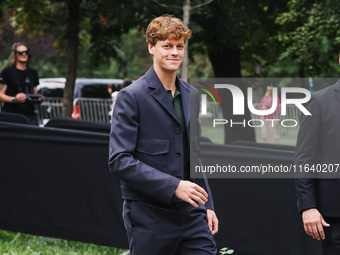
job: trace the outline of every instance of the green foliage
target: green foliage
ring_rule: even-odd
[[[192,12],[192,20],[191,27],[193,31],[193,38],[191,41],[191,49],[196,52],[224,57],[223,52],[227,50],[237,50],[241,52],[240,59],[234,58],[222,60],[218,64],[230,62],[229,67],[238,66],[241,60],[243,70],[242,74],[246,76],[266,76],[272,64],[276,61],[279,50],[279,44],[272,38],[277,32],[279,26],[274,23],[275,18],[279,12],[283,11],[285,7],[285,1],[267,1],[263,0],[257,1],[249,1],[245,0],[231,1],[216,0],[210,4]],[[226,69],[224,73],[224,77],[228,77],[229,71],[226,63]],[[203,49],[201,45],[205,46]]]
[[[232,1],[216,0],[205,6],[192,10],[190,27],[194,34],[189,44],[191,62],[189,68],[189,77],[210,77],[214,76],[208,56],[215,52],[219,53],[226,49],[239,49],[241,59],[230,59],[237,66],[241,60],[242,75],[247,77],[258,76],[264,77],[283,76],[309,76],[309,66],[313,66],[313,76],[337,75],[340,70],[338,66],[338,46],[340,42],[340,2],[328,0],[323,1],[315,0],[266,1],[268,0],[250,1],[246,0]],[[95,77],[93,76],[122,78],[126,77],[137,78],[152,64],[144,40],[141,33],[153,17],[166,13],[182,16],[182,9],[164,8],[150,0],[119,0],[115,1],[105,0],[83,0],[80,9],[81,14],[78,76]],[[11,15],[11,23],[16,25],[17,31],[35,37],[50,34],[55,38],[54,46],[58,48],[58,54],[65,56],[67,43],[64,37],[68,18],[67,0],[0,0]],[[41,64],[34,58],[34,67],[42,70],[43,76],[64,76],[66,65],[64,56],[60,61],[48,54],[45,56],[37,56]],[[181,6],[184,1],[178,0],[158,1],[171,6]],[[192,0],[192,5],[203,3],[205,0]],[[8,58],[8,52],[2,57]]]
[[[45,237],[31,235],[0,230],[0,254],[21,255],[42,255],[46,254],[53,255],[81,255],[123,255],[129,255],[128,251],[116,248],[109,247],[77,242]]]
[[[334,63],[337,63],[338,55],[338,49],[340,42],[340,19],[339,15],[340,9],[340,1],[292,0],[288,2],[289,10],[280,14],[276,19],[276,23],[282,26],[278,33],[277,39],[281,44],[283,50],[279,60],[289,60],[293,61],[301,67],[304,71],[304,76],[309,76],[309,66],[313,66],[314,74],[318,76],[325,72],[336,71]]]
[[[214,72],[213,74],[212,66],[207,55],[205,54],[196,53],[196,54],[192,56],[189,62],[189,77],[192,78],[209,78],[214,77]]]
[[[150,21],[153,15],[161,14],[159,6],[147,0],[142,0],[138,1],[130,0],[118,1],[102,0],[97,2],[96,11],[89,15],[91,26],[89,32],[91,35],[91,39],[89,51],[90,61],[95,66],[101,63],[108,63],[111,58],[117,58],[126,62],[127,61],[121,53],[121,49],[123,45],[124,34],[128,34],[131,28],[137,28],[141,30],[145,29],[147,25]],[[94,2],[89,0],[90,3]]]
[[[57,1],[37,0],[33,1],[11,0],[5,0],[5,7],[12,10],[12,25],[16,28],[18,33],[29,33],[33,35],[37,35],[46,32],[52,32],[55,27],[56,29],[56,20],[61,21],[65,19],[65,15],[63,16],[61,15],[57,16],[55,10],[60,10],[63,5]]]
[[[100,0],[96,1],[86,0],[82,0],[80,8],[80,13],[81,21],[79,27],[80,46],[88,46],[91,59],[94,65],[107,61],[112,57],[116,57],[120,42],[121,36],[129,31],[133,27],[137,27],[141,28],[146,25],[150,18],[145,15],[145,6],[149,6],[150,11],[154,9],[152,4],[147,5],[147,0],[137,2],[130,0],[120,1]],[[66,46],[68,42],[65,39],[67,20],[73,17],[68,17],[67,0],[38,0],[34,1],[26,0],[5,0],[5,8],[12,9],[12,23],[18,32],[31,34],[33,36],[45,34],[53,34],[58,43],[54,44],[60,49],[62,54],[65,54]]]
[[[104,63],[97,65],[90,61],[89,62],[88,47],[83,48],[79,52],[78,77],[124,78],[128,77],[132,79],[136,79],[145,73],[145,72],[152,64],[152,59],[147,49],[147,45],[143,33],[136,29],[132,29],[120,38],[120,44],[115,49],[117,54],[116,57],[111,57]],[[108,51],[103,50],[103,55]]]
[[[151,65],[152,61],[147,51],[147,46],[141,34],[135,29],[129,32],[131,27],[137,27],[141,30],[150,21],[149,14],[145,13],[147,4],[146,0],[137,2],[132,0],[120,1],[98,0],[100,1],[83,0],[80,7],[80,12],[81,20],[79,26],[79,55],[78,76],[87,77],[111,77],[120,78],[129,77],[134,78],[138,77]],[[59,55],[65,56],[68,42],[65,36],[68,17],[67,1],[57,0],[39,0],[35,1],[25,0],[5,0],[5,6],[11,13],[11,23],[16,29],[17,33],[25,33],[32,37],[41,36],[47,34],[52,34],[55,39],[54,46],[59,49]],[[33,67],[41,71],[39,76],[44,77],[65,76],[66,66],[66,59],[62,57],[59,61],[50,56],[40,56],[39,61],[33,63]],[[149,11],[161,8],[154,4],[148,7]]]
[[[45,58],[39,59],[41,60],[34,65],[34,69],[38,70],[39,77],[43,78],[44,77],[64,77],[66,68],[65,63],[65,57],[53,56],[46,56]]]

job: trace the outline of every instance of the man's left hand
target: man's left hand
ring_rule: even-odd
[[[208,225],[212,234],[213,235],[217,233],[218,231],[218,220],[216,215],[214,211],[210,209],[208,209],[207,212],[207,217]]]

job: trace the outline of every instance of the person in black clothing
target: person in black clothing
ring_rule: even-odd
[[[21,114],[27,116],[33,124],[37,124],[36,115],[34,111],[34,103],[28,100],[27,94],[37,94],[37,85],[39,85],[39,80],[37,71],[28,67],[30,56],[28,46],[22,42],[17,42],[12,45],[10,59],[10,66],[3,69],[0,75],[0,101],[4,102],[2,110],[6,112]]]

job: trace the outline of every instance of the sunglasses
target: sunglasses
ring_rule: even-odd
[[[16,53],[20,55],[26,54],[27,56],[29,53],[28,49],[27,51],[17,51]]]

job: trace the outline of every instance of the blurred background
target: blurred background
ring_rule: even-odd
[[[313,92],[332,85],[323,78],[332,78],[336,80],[339,76],[340,16],[340,1],[324,0],[165,0],[0,0],[0,70],[9,65],[10,48],[14,42],[25,41],[30,47],[32,56],[30,66],[38,71],[42,86],[39,92],[46,95],[46,100],[38,109],[40,125],[44,125],[48,120],[58,117],[76,118],[87,121],[104,123],[103,132],[109,133],[111,97],[106,91],[109,83],[118,91],[124,78],[137,79],[153,64],[148,52],[144,34],[147,26],[154,17],[164,14],[172,14],[182,19],[194,34],[188,43],[188,65],[184,63],[178,75],[189,82],[193,79],[222,78],[299,78],[298,86]],[[220,248],[230,244],[239,254],[312,254],[313,246],[306,250],[303,241],[293,235],[305,238],[296,210],[296,200],[293,180],[246,181],[231,181],[227,183],[214,181],[216,204],[223,220],[218,242]],[[207,116],[201,116],[202,133],[208,142],[213,142],[217,152],[221,149],[220,144],[230,145],[246,140],[246,147],[225,146],[225,154],[238,162],[255,161],[268,162],[268,157],[287,164],[292,161],[298,128],[288,129],[279,125],[276,130],[280,138],[280,147],[257,147],[252,150],[248,148],[252,142],[263,142],[259,129],[222,126],[213,130],[209,124],[205,125],[207,118],[232,118],[232,102],[229,95],[223,94],[222,100],[225,104],[225,110],[215,108],[211,100]],[[52,239],[41,239],[0,230],[0,254],[6,254],[15,246],[14,254],[38,254],[21,248],[34,244],[37,250],[56,245],[59,251],[49,251],[45,254],[127,254],[126,250],[98,250],[94,247]],[[4,197],[9,196],[8,205],[12,202],[9,192],[16,199],[18,176],[24,185],[28,183],[25,175],[3,170],[3,176],[14,174],[12,183],[1,177]],[[15,138],[22,147],[23,142],[12,126],[3,126],[0,146],[13,149],[13,155],[18,147],[12,147]],[[45,139],[50,138],[49,129],[35,129],[38,135],[45,134],[44,139],[28,141],[36,144],[43,156],[39,155],[39,160],[55,160],[55,155],[46,150]],[[87,177],[91,183],[93,176],[107,180],[107,145],[105,140],[98,155],[104,174],[98,177],[97,167],[88,167],[92,174]],[[264,82],[259,84],[237,84],[243,91],[246,98],[246,86],[254,86],[254,104],[259,105],[268,85]],[[92,163],[93,152],[98,149],[81,145],[71,152],[78,156],[75,165],[87,158]],[[247,237],[248,232],[262,228],[262,223],[267,223],[267,236],[261,240]],[[244,215],[249,229],[236,236],[234,230],[240,228],[237,221],[229,215]],[[30,178],[39,180],[40,172],[45,172],[47,167],[38,165],[33,168],[38,169],[37,178],[25,171]],[[38,218],[30,203],[18,201],[18,208],[27,203],[31,217]],[[67,166],[71,154],[61,149],[64,161]],[[293,108],[289,117],[298,121],[300,114]],[[77,174],[70,186],[75,188],[74,194],[78,194],[78,188],[73,184],[79,181]],[[247,120],[259,118],[248,113],[240,117]],[[118,192],[105,189],[104,194],[116,195],[120,198]],[[70,168],[60,167],[65,170],[65,180],[69,180]],[[285,82],[273,85],[280,87],[298,84]],[[106,185],[93,185],[93,190],[104,189]],[[11,206],[2,205],[5,216],[12,216],[5,211]],[[258,210],[249,217],[247,213],[249,208]],[[96,147],[97,139],[105,139],[97,134],[93,138]],[[61,252],[67,248],[74,247],[75,252]],[[26,167],[16,166],[12,169],[26,170]],[[28,136],[25,132],[26,126],[22,133],[25,141]],[[239,194],[234,196],[226,196],[229,188],[231,194]],[[3,229],[19,231],[11,226]],[[9,220],[3,220],[2,224],[11,224]],[[62,231],[58,237],[63,237],[67,231]],[[106,208],[108,203],[104,200],[102,208]],[[20,210],[13,209],[21,218]],[[273,200],[279,196],[279,200],[276,205]],[[52,195],[59,194],[54,190],[50,190]],[[53,89],[58,94],[49,94]],[[234,156],[235,149],[240,158]],[[263,216],[263,220],[258,220],[257,216]],[[54,201],[47,195],[47,201]],[[6,167],[6,157],[2,160]],[[259,251],[251,253],[247,249]],[[64,188],[58,183],[61,192]],[[278,141],[266,141],[273,144]],[[267,219],[273,217],[274,222]],[[6,189],[7,183],[11,189]]]
[[[177,74],[189,83],[191,78],[274,78],[278,77],[302,78],[298,85],[312,92],[333,84],[325,82],[316,82],[316,78],[337,78],[339,73],[340,17],[340,2],[328,0],[279,0],[275,1],[261,0],[257,1],[241,0],[165,0],[161,1],[153,0],[101,0],[97,1],[81,0],[64,1],[58,0],[0,0],[1,5],[0,14],[0,68],[8,67],[8,59],[12,42],[23,41],[28,43],[31,49],[31,67],[37,70],[40,78],[49,78],[44,80],[39,91],[47,97],[58,97],[53,99],[48,98],[39,113],[40,124],[53,117],[75,117],[85,120],[109,123],[109,118],[106,113],[111,97],[102,86],[100,99],[107,98],[103,106],[105,118],[87,117],[81,115],[77,98],[77,78],[117,79],[111,83],[115,84],[117,91],[124,78],[137,79],[152,65],[152,59],[148,52],[144,34],[148,23],[155,17],[164,14],[172,14],[182,19],[194,34],[188,43],[188,54]],[[218,139],[209,138],[218,143],[230,144],[238,140],[261,141],[260,131],[256,128],[232,129],[226,127],[217,134]],[[254,105],[259,103],[269,84],[262,83],[258,85],[253,84]],[[232,101],[229,95],[224,98],[226,109],[218,116],[228,119],[231,115]],[[289,134],[282,133],[281,136],[291,136],[282,143],[294,146],[298,127]],[[99,81],[87,90],[93,91],[93,95],[86,93],[88,98],[98,98],[95,87],[108,82]],[[61,89],[57,82],[61,82],[62,92],[55,95],[47,89]],[[257,118],[247,112],[244,116],[246,120]],[[246,85],[238,84],[240,88],[246,93]],[[297,86],[285,83],[274,86]],[[293,109],[295,119],[300,114]],[[92,110],[91,115],[98,115],[97,110]],[[58,108],[58,113],[52,114],[53,110]],[[49,79],[58,77],[57,81]],[[91,104],[86,101],[85,105]]]
[[[153,17],[168,13],[183,19],[183,8],[189,7],[190,20],[186,21],[193,32],[193,36],[189,43],[189,78],[218,77],[337,77],[339,72],[338,59],[340,40],[339,1],[300,0],[254,1],[245,0],[231,1],[216,0],[212,1],[196,0],[165,0],[161,1],[139,0],[92,1],[86,0],[62,1],[41,0],[37,1],[27,0],[2,0],[0,34],[0,68],[8,65],[10,46],[16,41],[27,41],[31,47],[32,59],[31,65],[39,71],[40,77],[65,77],[68,66],[68,59],[77,55],[76,67],[77,77],[112,78],[123,78],[128,77],[135,79],[142,75],[149,67],[152,61],[147,50],[147,45],[143,34],[147,25]]]

